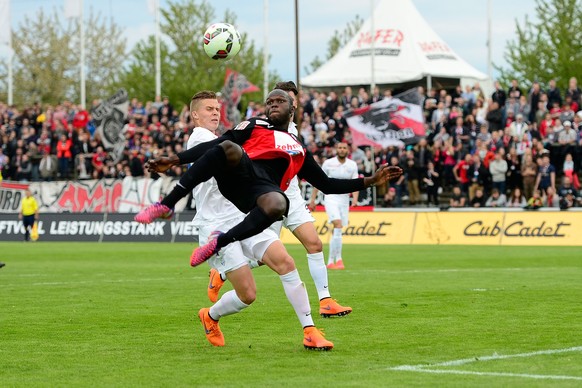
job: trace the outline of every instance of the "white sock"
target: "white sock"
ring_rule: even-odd
[[[324,298],[330,297],[328,286],[328,280],[327,269],[325,263],[324,256],[323,252],[317,252],[319,253],[307,254],[309,270],[315,284],[319,299],[320,300]]]
[[[242,302],[239,298],[234,289],[227,292],[210,308],[209,313],[211,317],[215,320],[219,320],[221,317],[237,313],[248,307],[249,305]]]
[[[330,248],[329,259],[328,263],[333,263],[342,258],[342,228],[334,228],[333,231],[332,237],[330,241]]]
[[[307,292],[304,285],[299,276],[297,269],[296,269],[286,274],[280,276],[285,293],[289,301],[293,307],[300,322],[302,327],[311,326],[315,326],[311,315],[311,311]]]

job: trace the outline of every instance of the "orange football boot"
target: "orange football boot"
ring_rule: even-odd
[[[322,350],[327,351],[333,349],[333,343],[325,339],[323,333],[314,326],[304,328],[304,339],[303,343],[305,348],[311,350]]]
[[[321,300],[320,303],[320,309],[319,311],[321,316],[325,318],[329,317],[338,316],[344,316],[349,314],[353,311],[351,307],[343,306],[337,303],[337,301],[329,297]]]
[[[203,308],[198,311],[198,316],[204,328],[206,337],[211,344],[218,347],[225,346],[225,340],[223,334],[220,329],[218,321],[216,321],[209,316],[209,308]]]

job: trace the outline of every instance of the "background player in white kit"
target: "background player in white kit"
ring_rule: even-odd
[[[343,316],[353,312],[351,307],[341,305],[331,298],[328,282],[327,270],[323,250],[323,245],[314,225],[314,219],[309,210],[301,192],[298,180],[295,175],[285,193],[290,202],[288,214],[282,221],[275,222],[270,228],[279,235],[283,226],[290,230],[302,244],[307,252],[308,266],[312,277],[314,281],[320,302],[320,314],[324,317]],[[224,282],[223,275],[212,271],[208,288],[208,294],[211,301],[216,301],[220,288]],[[293,99],[295,108],[297,108],[297,88],[294,82],[288,81],[275,84],[275,89],[285,90]],[[288,132],[298,137],[296,125],[291,120]],[[251,267],[257,267],[259,263],[251,261]]]
[[[225,341],[217,321],[222,317],[240,312],[254,301],[256,296],[256,286],[248,263],[251,258],[260,258],[263,262],[280,275],[284,290],[304,329],[304,344],[305,348],[330,350],[334,345],[325,339],[319,330],[314,326],[307,293],[297,271],[293,260],[282,244],[277,233],[269,228],[262,232],[245,240],[233,242],[222,249],[218,255],[213,256],[208,260],[211,267],[225,274],[235,289],[225,293],[212,307],[200,309],[198,315],[204,327],[207,339],[215,346],[224,346]],[[206,243],[212,231],[216,230],[217,226],[229,228],[240,222],[245,216],[231,202],[224,198],[218,189],[217,182],[213,178],[195,187],[193,191],[197,212],[193,222],[199,229],[199,244]],[[220,106],[214,92],[200,92],[193,97],[191,103],[191,113],[195,126],[188,140],[188,148],[215,139],[219,120]]]
[[[349,194],[332,194],[324,196],[324,205],[328,217],[329,223],[333,224],[333,230],[330,242],[327,268],[332,269],[344,269],[342,254],[342,228],[348,224],[349,208],[350,203]],[[358,178],[358,168],[356,162],[348,158],[349,150],[347,143],[341,142],[336,144],[336,156],[325,161],[322,166],[322,170],[331,178]],[[315,199],[319,190],[314,188],[311,196],[310,207],[315,209]],[[355,191],[352,195],[354,207],[357,203],[359,193]]]

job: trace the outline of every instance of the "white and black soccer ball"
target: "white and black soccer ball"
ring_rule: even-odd
[[[209,57],[216,60],[226,60],[231,59],[239,53],[241,46],[241,38],[239,33],[232,24],[224,23],[214,23],[208,27],[204,34],[203,43],[204,50]]]

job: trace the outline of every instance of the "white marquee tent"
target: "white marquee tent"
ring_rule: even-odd
[[[457,55],[433,30],[419,13],[411,0],[379,0],[371,18],[366,21],[352,39],[333,57],[313,73],[301,79],[301,85],[309,87],[332,87],[345,85],[398,84],[426,79],[429,87],[433,78],[460,79],[486,81],[487,76],[470,65]],[[375,31],[373,42],[371,31],[372,25]]]

